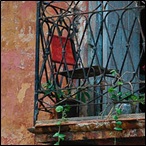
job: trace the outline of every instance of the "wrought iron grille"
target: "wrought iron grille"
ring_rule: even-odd
[[[142,112],[139,108],[139,99],[143,98],[145,87],[145,73],[144,69],[145,65],[144,59],[145,55],[145,34],[141,16],[144,15],[143,11],[145,10],[144,1],[139,2],[137,1],[38,1],[37,4],[36,40],[36,51],[35,74],[35,90],[34,113],[34,124],[37,119],[42,119],[59,118],[54,110],[56,106],[69,104],[71,108],[68,117],[93,116],[102,116],[107,115],[112,112],[113,107],[119,104],[123,106],[123,113]],[[135,111],[130,111],[129,104],[136,102]],[[136,97],[135,101],[128,98],[130,97]]]

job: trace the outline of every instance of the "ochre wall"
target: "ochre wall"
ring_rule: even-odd
[[[35,47],[35,36],[36,14],[36,1],[1,1],[1,43],[2,47],[1,48],[1,74],[2,72],[1,79],[1,145],[23,145],[34,144],[34,135],[28,132],[27,128],[34,126],[33,125],[33,108],[34,88],[34,69]]]

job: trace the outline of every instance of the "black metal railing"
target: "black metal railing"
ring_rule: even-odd
[[[62,105],[69,104],[71,108],[69,117],[92,116],[107,115],[112,111],[112,107],[118,104],[123,105],[126,110],[133,100],[126,100],[130,97],[134,98],[136,112],[142,112],[138,103],[144,95],[145,85],[145,72],[143,68],[145,65],[144,59],[145,55],[145,38],[144,25],[146,24],[141,23],[143,12],[145,10],[144,1],[140,2],[136,1],[61,1],[38,1],[37,4],[36,39],[36,52],[35,75],[35,97],[34,108],[34,124],[37,119],[46,118],[44,119],[57,118],[54,110],[57,105]]]

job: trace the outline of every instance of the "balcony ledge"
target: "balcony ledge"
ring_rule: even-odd
[[[145,113],[140,113],[138,114],[130,114],[120,115],[119,119],[118,120],[122,121],[122,131],[118,131],[114,130],[115,124],[115,122],[112,117],[105,117],[104,119],[100,119],[102,118],[98,116],[90,117],[82,117],[68,118],[67,121],[62,123],[61,126],[61,133],[65,134],[65,141],[73,141],[94,140],[105,140],[117,138],[117,139],[126,138],[144,138],[145,136]],[[56,124],[58,120],[59,119],[53,119],[49,120],[37,121],[34,127],[30,128],[28,128],[28,131],[35,134],[35,141],[38,143],[49,143],[57,141],[55,140],[57,139],[53,138],[53,134],[58,131],[58,127]],[[142,144],[142,141],[140,141],[141,143],[138,144]],[[144,143],[144,139],[143,142]]]

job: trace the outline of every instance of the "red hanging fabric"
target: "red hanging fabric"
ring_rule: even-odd
[[[71,41],[70,39],[66,40],[68,39],[65,37],[58,36],[54,35],[51,42],[51,55],[52,61],[59,63],[60,63],[63,58],[62,64],[63,63],[65,63],[65,60],[67,64],[70,65],[75,65],[75,59],[73,53]],[[63,57],[63,46],[65,45],[65,57]],[[67,44],[66,41],[67,40]],[[66,43],[66,45],[64,44]]]

